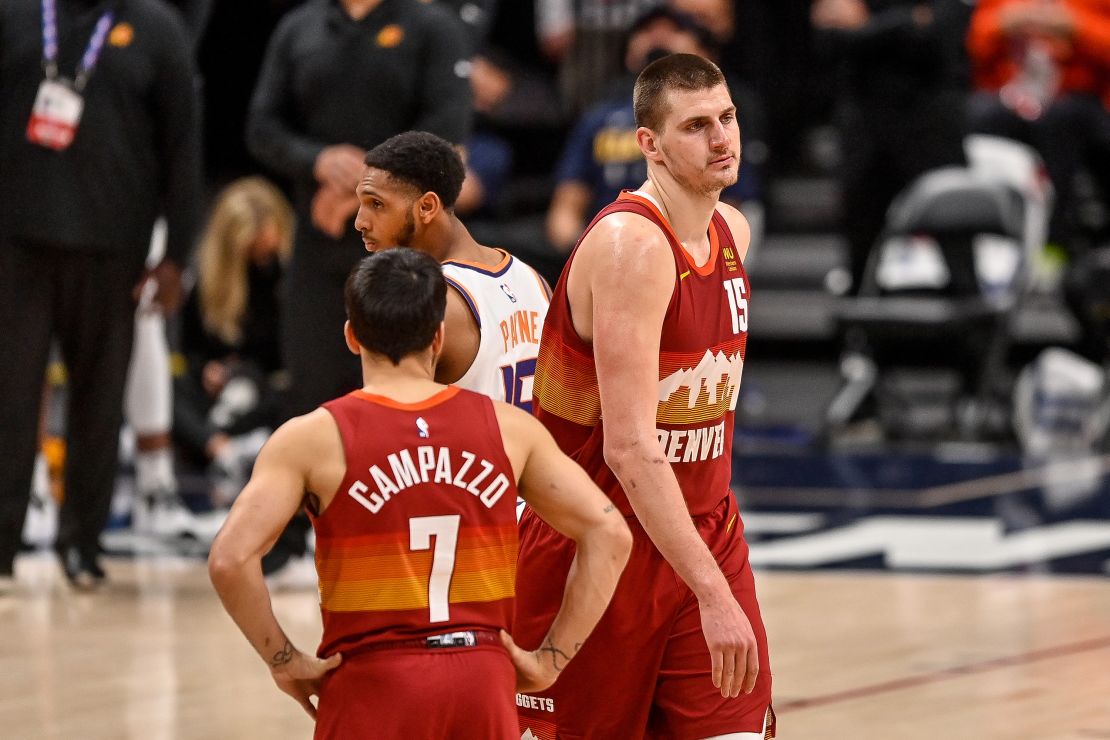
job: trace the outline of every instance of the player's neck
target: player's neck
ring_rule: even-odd
[[[362,353],[363,390],[368,393],[384,396],[405,403],[416,402],[427,398],[440,390],[443,386],[434,382],[434,369],[435,359],[430,351],[405,356],[396,366],[388,358]]]
[[[364,18],[378,6],[384,0],[339,0],[347,14],[354,20],[360,20]]]
[[[482,245],[475,241],[463,223],[452,213],[438,228],[429,230],[427,243],[447,245],[440,252],[432,254],[440,261],[455,260],[493,266],[501,261],[502,255],[498,251]]]
[[[649,169],[649,178],[640,190],[651,196],[659,206],[662,213],[681,242],[688,247],[705,240],[714,211],[719,200],[719,193],[705,194],[697,194],[684,187],[666,173],[658,173]]]

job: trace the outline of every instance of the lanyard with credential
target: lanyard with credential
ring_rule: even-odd
[[[99,19],[91,36],[84,54],[77,68],[73,82],[73,89],[80,93],[85,86],[96,64],[114,17],[113,10],[107,10]],[[43,52],[43,63],[47,79],[53,81],[58,78],[58,52],[56,0],[42,0]]]

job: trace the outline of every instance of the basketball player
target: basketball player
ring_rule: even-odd
[[[436,381],[450,383],[531,410],[532,384],[541,333],[551,293],[546,283],[531,267],[503,251],[478,244],[452,210],[465,178],[465,167],[455,148],[447,141],[427,132],[406,132],[389,139],[366,154],[364,175],[356,190],[361,204],[354,223],[369,252],[393,246],[409,246],[440,260],[449,286],[446,319],[446,343],[436,371]]]
[[[228,612],[270,668],[274,681],[316,719],[316,738],[410,737],[515,740],[519,734],[512,692],[547,688],[575,654],[609,601],[632,542],[623,518],[577,465],[564,456],[540,423],[521,410],[433,380],[433,369],[444,344],[445,283],[436,260],[409,249],[394,249],[364,258],[346,282],[346,342],[361,357],[365,386],[279,428],[261,452],[248,485],[237,500],[212,548],[209,574]],[[577,557],[565,587],[565,603],[536,651],[524,652],[506,634],[512,610],[517,540],[514,511],[517,486],[534,511],[577,544]],[[310,509],[316,534],[323,634],[316,658],[294,648],[274,617],[261,569],[260,558],[303,502]]]
[[[626,192],[599,213],[581,238],[557,286],[543,336],[535,384],[536,414],[625,514],[633,531],[633,553],[610,607],[575,661],[550,690],[521,700],[521,731],[536,738],[730,738],[750,740],[774,735],[767,647],[736,502],[729,489],[734,411],[747,340],[749,285],[743,262],[750,241],[749,228],[741,213],[719,201],[720,190],[736,182],[741,148],[736,111],[719,68],[697,55],[675,54],[652,63],[639,76],[633,93],[639,146],[648,163],[648,179],[639,191]],[[562,597],[553,574],[568,572],[575,546],[529,512],[522,517],[514,639],[523,645],[539,645]]]

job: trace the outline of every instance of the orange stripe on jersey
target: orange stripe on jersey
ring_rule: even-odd
[[[502,254],[502,259],[496,264],[491,266],[486,264],[474,261],[453,259],[445,260],[442,264],[446,265],[451,264],[468,267],[490,274],[501,273],[507,266],[512,257],[506,250],[499,248],[494,249]]]
[[[460,389],[453,386],[449,386],[422,401],[410,403],[401,402],[384,396],[369,393],[361,389],[353,391],[349,394],[370,402],[393,409],[407,411],[419,411],[434,407],[450,399],[457,394]]]
[[[332,538],[317,542],[316,562],[320,577],[321,607],[330,612],[387,611],[419,609],[428,607],[428,586],[433,560],[432,551],[410,551],[407,535],[397,534],[370,537]],[[457,542],[453,572],[448,598],[449,603],[487,602],[514,597],[515,591],[517,538],[515,525],[462,529]]]
[[[626,191],[620,194],[617,201],[630,201],[639,203],[653,212],[666,232],[680,248],[692,270],[703,277],[712,274],[715,269],[719,252],[719,237],[716,229],[711,223],[707,233],[710,241],[710,253],[706,262],[702,266],[697,265],[693,258],[682,243],[669,222],[652,200],[634,192]]]

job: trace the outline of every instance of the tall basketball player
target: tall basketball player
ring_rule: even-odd
[[[612,603],[591,638],[552,689],[521,705],[522,730],[544,740],[560,737],[603,738],[624,737],[761,739],[774,734],[767,647],[737,505],[729,489],[734,412],[747,341],[749,285],[743,262],[751,234],[742,214],[719,201],[720,191],[737,180],[741,146],[735,108],[720,69],[698,55],[675,54],[652,63],[640,74],[633,93],[639,146],[648,164],[648,181],[601,211],[579,242],[557,286],[543,335],[535,384],[536,413],[567,452],[586,469],[630,521],[634,550]],[[555,573],[568,573],[575,545],[527,511],[522,519],[515,637],[522,645],[538,645],[561,601]],[[605,682],[591,682],[589,677],[605,674]]]

